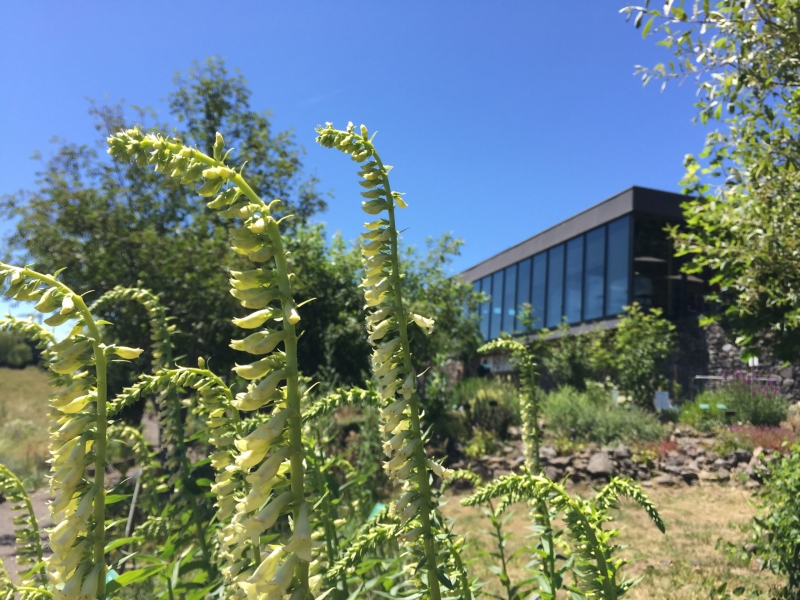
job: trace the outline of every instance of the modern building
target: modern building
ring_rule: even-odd
[[[624,306],[637,302],[645,308],[660,307],[669,319],[699,314],[708,283],[702,278],[680,272],[683,260],[674,256],[672,243],[664,228],[684,222],[680,205],[687,198],[679,194],[638,187],[632,187],[462,272],[462,278],[473,283],[475,290],[485,292],[491,299],[479,308],[481,332],[486,340],[497,338],[501,332],[520,333],[523,329],[519,321],[519,307],[526,302],[532,306],[535,329],[557,327],[564,318],[569,324],[593,323],[600,327],[614,327]]]

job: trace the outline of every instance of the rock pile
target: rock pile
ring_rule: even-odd
[[[587,481],[605,481],[616,475],[641,481],[646,486],[658,485],[669,486],[720,483],[734,486],[739,485],[752,489],[759,487],[767,469],[766,465],[771,459],[760,447],[752,451],[739,449],[720,456],[712,449],[715,442],[714,437],[704,437],[690,430],[676,428],[670,439],[672,448],[658,458],[654,453],[637,452],[623,444],[613,447],[599,447],[591,443],[580,451],[561,455],[552,447],[542,446],[539,453],[542,467],[549,478],[558,481],[567,476],[572,483]],[[483,456],[477,459],[462,459],[450,465],[454,469],[470,469],[487,480],[518,471],[524,464],[524,449],[521,441],[512,441],[501,445],[498,454]]]

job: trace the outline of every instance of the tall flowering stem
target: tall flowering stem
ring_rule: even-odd
[[[53,383],[65,388],[51,398],[54,419],[51,434],[51,494],[55,497],[49,508],[55,526],[50,533],[50,545],[54,554],[47,560],[51,579],[58,587],[55,597],[64,600],[82,597],[105,598],[105,500],[104,477],[106,464],[107,424],[107,387],[106,370],[108,357],[115,355],[124,359],[135,359],[142,350],[103,345],[98,325],[81,297],[52,275],[41,274],[33,270],[0,263],[0,287],[6,287],[5,296],[22,301],[34,301],[36,311],[53,314],[44,322],[55,327],[71,320],[78,320],[65,339],[58,343],[48,345],[45,352],[54,375]],[[94,462],[94,479],[90,482],[86,477],[86,466]],[[87,368],[93,366],[94,375]]]
[[[233,322],[242,329],[257,331],[231,344],[234,349],[264,358],[235,368],[237,374],[250,382],[246,391],[237,394],[230,403],[237,411],[254,413],[237,431],[240,435],[215,452],[214,465],[221,473],[214,486],[220,515],[230,519],[222,528],[221,545],[226,564],[222,572],[229,584],[251,600],[272,599],[288,592],[298,599],[313,591],[320,577],[309,578],[312,550],[308,503],[305,498],[305,476],[301,400],[297,354],[298,336],[295,327],[300,318],[292,291],[293,275],[277,221],[272,214],[281,205],[278,199],[267,205],[242,177],[241,172],[227,166],[223,137],[218,133],[211,157],[174,139],[130,129],[109,137],[109,153],[142,166],[150,164],[187,184],[200,183],[197,193],[202,197],[215,197],[207,206],[224,217],[237,220],[237,226],[230,229],[232,250],[257,264],[253,270],[231,271],[231,294],[254,312]],[[286,512],[292,513],[292,540],[262,548],[261,537]],[[265,409],[272,409],[267,420],[263,419]]]
[[[363,125],[357,130],[351,122],[345,130],[337,130],[329,123],[317,129],[317,142],[325,147],[337,149],[351,156],[361,167],[360,171],[364,212],[380,218],[365,224],[367,230],[362,236],[362,253],[366,276],[362,283],[365,293],[369,338],[374,347],[372,360],[381,398],[385,404],[382,413],[385,442],[384,449],[389,459],[385,466],[389,476],[403,485],[403,494],[395,504],[395,509],[405,528],[404,538],[409,542],[422,538],[428,590],[431,600],[439,600],[441,596],[439,582],[443,574],[437,563],[436,529],[433,523],[436,508],[430,485],[430,472],[443,477],[444,471],[441,465],[427,458],[424,445],[425,441],[420,422],[421,410],[408,335],[409,324],[413,323],[428,331],[432,330],[433,320],[407,311],[403,302],[395,208],[406,206],[400,193],[392,191],[388,175],[391,168],[383,163]]]

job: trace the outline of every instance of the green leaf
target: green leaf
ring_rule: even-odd
[[[106,545],[104,552],[107,553],[123,545],[139,543],[145,540],[143,537],[135,536],[129,537],[121,538],[114,540]]]
[[[650,31],[653,25],[655,20],[655,16],[651,16],[650,18],[645,25],[642,31],[642,38],[646,38]]]
[[[110,494],[105,497],[105,504],[108,505],[114,504],[131,497],[133,494]]]
[[[162,565],[147,567],[127,572],[108,583],[106,590],[107,594],[111,594],[121,588],[135,583],[139,583],[146,580],[159,573],[164,569]]]

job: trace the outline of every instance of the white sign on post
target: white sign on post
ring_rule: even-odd
[[[671,407],[669,395],[669,391],[656,391],[654,401],[655,409],[660,411],[663,410],[669,410]]]

